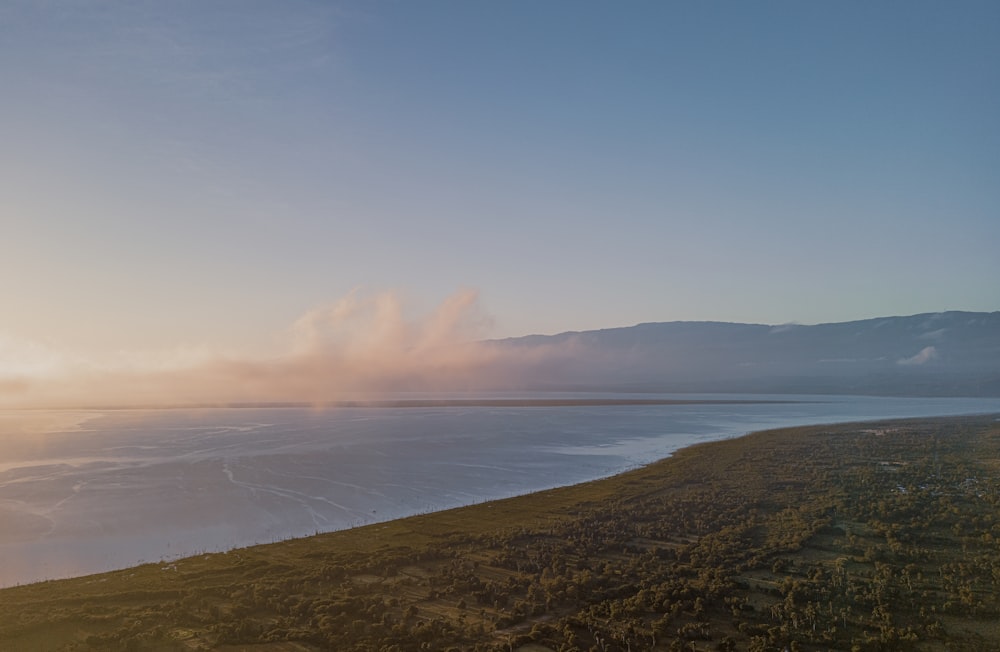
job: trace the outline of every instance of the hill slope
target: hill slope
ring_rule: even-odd
[[[647,391],[706,391],[968,396],[1000,396],[1000,312],[984,313],[949,312],[816,325],[769,325],[707,322],[668,322],[546,336],[538,335],[495,341],[501,349],[515,354],[531,350],[543,352],[527,374],[531,388],[604,389]]]

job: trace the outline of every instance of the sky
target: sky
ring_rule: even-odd
[[[993,2],[789,2],[388,1],[220,0],[216,1],[8,0],[0,5],[0,385],[15,393],[35,379],[75,372],[123,374],[296,359],[317,351],[356,351],[354,370],[384,349],[421,361],[448,343],[679,320],[809,324],[948,310],[1000,311],[1000,4]]]

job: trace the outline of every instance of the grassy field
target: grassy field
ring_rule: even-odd
[[[395,652],[414,650],[580,651],[701,650],[998,650],[1000,643],[1000,423],[995,416],[821,426],[769,431],[688,448],[661,462],[606,480],[308,538],[144,566],[116,572],[0,590],[0,650],[356,650]]]

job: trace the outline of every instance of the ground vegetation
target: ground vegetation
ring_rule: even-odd
[[[146,565],[117,572],[0,590],[0,639],[7,650],[297,650],[537,652],[634,652],[654,650],[996,650],[1000,637],[1000,422],[995,415],[781,429],[690,447],[661,462],[600,481],[297,540]]]

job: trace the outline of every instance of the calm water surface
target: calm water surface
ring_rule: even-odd
[[[85,574],[178,557],[338,529],[594,479],[656,460],[692,443],[727,438],[766,428],[883,418],[1000,412],[1000,399],[920,399],[825,396],[641,395],[636,398],[787,400],[791,403],[514,407],[339,408],[326,410],[276,408],[0,412],[0,586]]]

